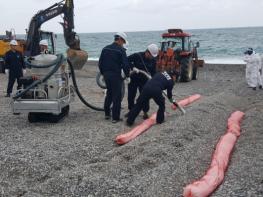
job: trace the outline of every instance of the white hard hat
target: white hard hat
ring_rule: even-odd
[[[17,46],[18,44],[16,40],[11,40],[10,42],[10,46],[11,45]]]
[[[150,44],[147,48],[147,49],[153,57],[157,57],[159,50],[157,45],[155,44]]]
[[[40,45],[48,46],[48,41],[45,39],[44,39],[40,41],[39,44]]]
[[[125,42],[126,44],[127,40],[127,36],[126,33],[122,32],[118,32],[114,35],[117,36],[118,36],[122,38]]]

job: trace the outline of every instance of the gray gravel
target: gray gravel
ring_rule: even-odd
[[[126,145],[119,146],[114,142],[115,136],[128,130],[124,123],[113,124],[105,120],[103,112],[97,112],[87,108],[76,98],[71,105],[70,114],[62,121],[56,124],[41,123],[31,124],[27,121],[27,115],[23,114],[16,116],[11,113],[10,98],[4,98],[4,90],[6,86],[6,79],[4,75],[0,75],[0,167],[0,196],[24,196],[28,197],[49,196],[67,196],[110,197],[114,196],[167,197],[182,196],[183,187],[203,176],[210,164],[212,154],[219,137],[225,133],[227,120],[231,113],[237,110],[245,111],[245,118],[242,124],[242,133],[238,140],[233,152],[229,167],[226,173],[224,181],[212,195],[212,197],[246,197],[263,196],[263,132],[262,128],[263,116],[263,90],[253,91],[247,87],[244,78],[244,65],[207,65],[199,71],[199,80],[186,83],[176,84],[174,91],[178,100],[195,93],[202,94],[202,99],[186,108],[186,115],[182,116],[179,111],[173,112],[167,103],[167,110],[170,115],[164,124],[155,126]],[[93,61],[85,69],[78,73],[78,81],[81,90],[87,99],[93,104],[102,106],[103,100],[103,91],[96,86],[94,75],[97,71]],[[124,98],[122,114],[127,113],[127,102]],[[156,106],[152,102],[151,112],[156,111]],[[142,121],[141,115],[136,121]]]

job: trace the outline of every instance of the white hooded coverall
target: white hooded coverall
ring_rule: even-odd
[[[244,60],[247,64],[246,65],[246,79],[248,86],[254,88],[258,86],[256,85],[262,85],[262,76],[261,78],[259,70],[261,66],[261,57],[257,54],[254,52],[250,55],[245,55]]]
[[[262,86],[263,86],[263,54],[261,54],[260,57],[259,72],[260,70],[259,75],[259,85]]]

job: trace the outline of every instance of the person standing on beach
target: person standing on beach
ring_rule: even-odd
[[[7,93],[5,97],[10,97],[10,95],[12,92],[13,86],[16,80],[18,85],[17,88],[17,89],[21,89],[22,85],[20,82],[19,78],[24,76],[22,75],[26,73],[26,67],[24,61],[23,55],[18,51],[17,52],[16,48],[18,45],[17,41],[15,40],[11,40],[10,43],[10,48],[11,48],[5,55],[5,73],[7,74],[8,78],[8,82]]]
[[[117,123],[123,119],[120,119],[121,103],[121,91],[123,78],[128,78],[130,69],[128,60],[125,49],[123,47],[124,44],[127,43],[127,35],[123,32],[119,32],[114,35],[114,42],[111,44],[103,48],[99,60],[99,68],[100,72],[103,76],[107,87],[106,97],[105,98],[104,105],[105,115],[105,119],[110,119],[111,115],[111,103],[112,105],[112,123]],[[122,76],[122,70],[124,74]]]
[[[174,84],[176,80],[176,74],[175,72],[171,72],[167,73],[166,71],[159,73],[158,73],[153,76],[153,78],[148,81],[143,88],[143,89],[135,105],[131,110],[125,123],[129,126],[133,125],[133,123],[145,104],[149,102],[150,98],[151,100],[152,98],[159,107],[157,113],[156,121],[159,125],[160,124],[164,122],[165,112],[165,99],[163,96],[163,91],[167,89],[167,95],[168,99],[172,102],[174,102],[173,98],[172,97],[172,91]]]
[[[248,48],[248,50],[244,53],[245,55],[244,60],[247,64],[246,65],[246,80],[248,84],[248,86],[254,90],[256,90],[256,89],[259,84],[259,88],[262,89],[262,86],[260,77],[260,73],[262,73],[262,71],[260,71],[260,64],[261,66],[260,56],[257,54],[255,52],[252,48]]]
[[[259,74],[259,88],[262,89],[263,85],[263,54],[260,55],[260,59]]]

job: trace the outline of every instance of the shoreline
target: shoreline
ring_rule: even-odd
[[[220,63],[222,64],[214,63],[206,63],[205,62],[204,67],[207,66],[243,66],[247,65],[245,63],[243,64],[230,64]],[[86,64],[84,65],[87,66],[97,66],[98,64],[98,60],[88,60]]]

